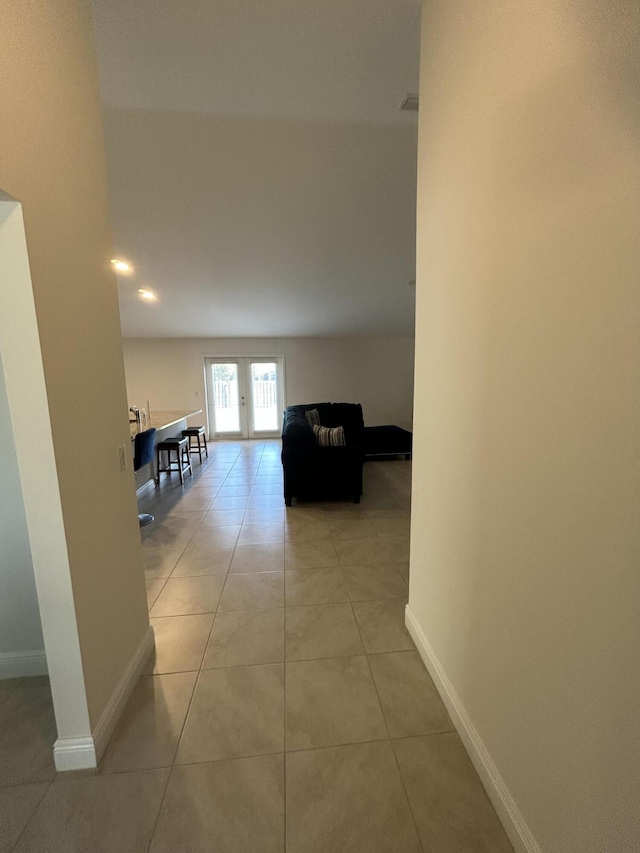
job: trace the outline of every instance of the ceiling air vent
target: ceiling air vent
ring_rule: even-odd
[[[414,94],[407,94],[399,108],[401,111],[405,111],[416,112],[419,110],[419,99],[418,95]]]

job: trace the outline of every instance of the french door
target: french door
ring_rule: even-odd
[[[206,372],[207,400],[211,437],[245,438],[271,437],[279,435],[282,427],[282,412],[284,408],[283,384],[283,358],[266,357],[205,358]]]

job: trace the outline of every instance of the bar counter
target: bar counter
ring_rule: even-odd
[[[135,437],[136,433],[144,431],[146,429],[155,428],[157,431],[167,429],[197,414],[201,414],[202,409],[192,411],[188,410],[177,410],[153,411],[150,418],[149,416],[145,427],[134,422],[130,422],[131,440]]]
[[[202,413],[201,409],[196,410],[163,410],[153,411],[145,426],[130,422],[131,440],[133,441],[136,434],[150,428],[156,428],[156,442],[179,435],[187,425],[187,419]],[[139,493],[152,485],[155,465],[144,465],[139,471],[135,472],[135,479],[136,491]]]

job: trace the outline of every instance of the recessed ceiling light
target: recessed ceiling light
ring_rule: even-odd
[[[113,266],[114,264],[115,269],[120,272],[132,272],[132,266],[126,262],[120,259],[115,258],[110,260]]]
[[[138,289],[138,293],[140,294],[142,298],[149,300],[152,300],[156,298],[154,293],[151,291],[147,289],[141,288],[142,289]]]

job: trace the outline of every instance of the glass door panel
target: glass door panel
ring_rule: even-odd
[[[279,432],[278,379],[278,366],[275,361],[261,362],[250,360],[250,380],[249,384],[251,397],[250,409],[251,413],[251,433]]]
[[[241,388],[242,383],[240,365],[238,361],[212,362],[211,367],[211,391],[210,396],[213,412],[214,427],[216,435],[232,434],[241,435],[245,433],[243,418],[244,395]]]

